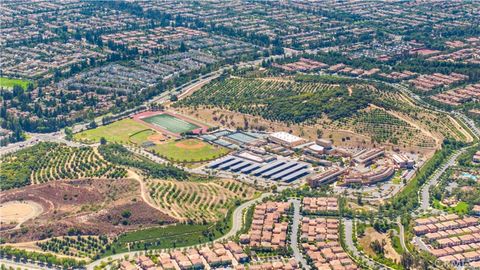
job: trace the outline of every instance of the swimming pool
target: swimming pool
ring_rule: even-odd
[[[465,172],[461,174],[461,177],[464,178],[469,178],[476,181],[478,178],[478,177],[472,174],[468,173],[465,173]]]

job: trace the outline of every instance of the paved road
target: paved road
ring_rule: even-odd
[[[228,233],[221,237],[215,240],[216,242],[225,240],[230,238],[234,236],[239,232],[243,225],[245,220],[244,219],[243,211],[255,204],[262,201],[265,198],[274,194],[270,193],[263,193],[261,196],[256,199],[246,202],[235,209],[232,216],[232,227]]]
[[[232,215],[232,227],[228,233],[223,236],[212,241],[211,243],[222,241],[230,238],[234,236],[239,232],[242,227],[244,223],[244,218],[243,211],[251,206],[256,203],[261,201],[265,198],[272,195],[272,193],[265,193],[256,199],[246,202],[235,209]],[[132,251],[130,252],[126,252],[113,255],[108,257],[114,260],[123,259],[125,255],[132,256],[141,251]],[[107,257],[99,260],[94,261],[87,265],[87,269],[91,270],[98,266],[103,261],[107,262]],[[192,247],[201,246],[199,245],[194,245]],[[189,247],[183,247],[180,249],[187,248]],[[202,244],[203,245],[206,243]]]
[[[24,148],[32,146],[40,142],[51,142],[62,143],[72,147],[79,147],[84,145],[84,144],[76,142],[69,141],[64,138],[63,132],[57,132],[53,133],[30,133],[26,134],[30,137],[28,140],[20,142],[9,144],[6,146],[0,147],[0,156],[6,155],[6,154],[18,151]]]
[[[430,253],[430,249],[428,247],[423,241],[420,237],[415,236],[413,239],[414,242],[416,247],[420,248],[419,249],[427,252]]]
[[[452,155],[450,157],[447,162],[443,164],[436,170],[427,183],[425,183],[420,192],[420,200],[421,202],[419,210],[426,211],[430,209],[430,188],[438,184],[438,181],[442,174],[450,167],[454,165],[456,160],[461,154],[465,152],[467,148],[463,148],[463,149],[457,151]]]
[[[405,232],[403,224],[401,222],[401,218],[399,217],[397,217],[397,224],[399,228],[400,232],[399,233],[400,242],[402,247],[405,252],[410,253],[406,245],[405,240]]]
[[[293,251],[293,255],[295,259],[303,265],[305,269],[309,270],[310,266],[308,265],[306,260],[301,252],[299,248],[298,241],[298,230],[300,223],[301,217],[302,219],[300,212],[300,201],[297,199],[290,199],[289,202],[293,204],[294,210],[293,220],[291,233],[290,240],[291,244],[290,244]]]
[[[39,265],[27,262],[14,261],[5,259],[0,259],[0,265],[4,265],[7,269],[10,267],[12,267],[14,269],[18,269],[39,270],[52,269],[56,269],[58,268],[49,267],[45,265],[46,266],[39,266]]]

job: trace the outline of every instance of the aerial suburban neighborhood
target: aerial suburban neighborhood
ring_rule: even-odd
[[[247,270],[348,270],[365,269],[423,270],[480,269],[480,2],[473,0],[229,0],[2,0],[0,6],[0,269],[177,270],[224,269]]]

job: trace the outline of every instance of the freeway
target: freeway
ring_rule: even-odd
[[[216,239],[209,243],[214,243],[217,242],[226,240],[236,235],[241,229],[244,223],[244,210],[257,203],[261,201],[265,198],[272,195],[272,193],[263,193],[261,196],[253,200],[244,203],[235,209],[232,215],[232,226],[229,232],[221,237]],[[94,261],[87,265],[87,269],[92,270],[103,262],[111,259],[112,261],[122,259],[126,256],[132,256],[138,253],[140,251],[130,251],[128,252],[120,253],[110,256],[107,258],[101,259]],[[195,247],[202,246],[208,243],[203,243],[203,244],[187,247],[183,247],[180,249],[190,248]]]
[[[298,230],[300,223],[301,217],[302,219],[300,212],[300,201],[297,199],[290,199],[289,202],[293,204],[294,210],[294,211],[291,234],[290,239],[290,245],[293,251],[293,255],[295,259],[303,265],[304,269],[309,270],[310,270],[310,266],[308,265],[306,260],[301,252],[299,248],[298,239]]]

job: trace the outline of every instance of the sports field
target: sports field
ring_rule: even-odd
[[[171,142],[156,145],[151,148],[158,155],[172,161],[183,162],[198,162],[211,160],[226,155],[229,151],[228,149],[221,147],[212,145],[197,139],[184,139],[186,140],[174,141],[169,141]]]
[[[200,128],[200,127],[196,125],[176,117],[169,114],[160,114],[156,115],[143,118],[141,120],[151,124],[157,126],[170,132],[178,134],[194,130]]]
[[[135,121],[131,119],[125,119],[118,121],[114,122],[105,126],[101,126],[94,129],[87,130],[74,135],[75,140],[85,141],[93,143],[100,141],[100,138],[104,137],[108,142],[129,143],[130,141],[130,136],[131,136],[144,130],[149,130],[150,128],[140,122]]]

